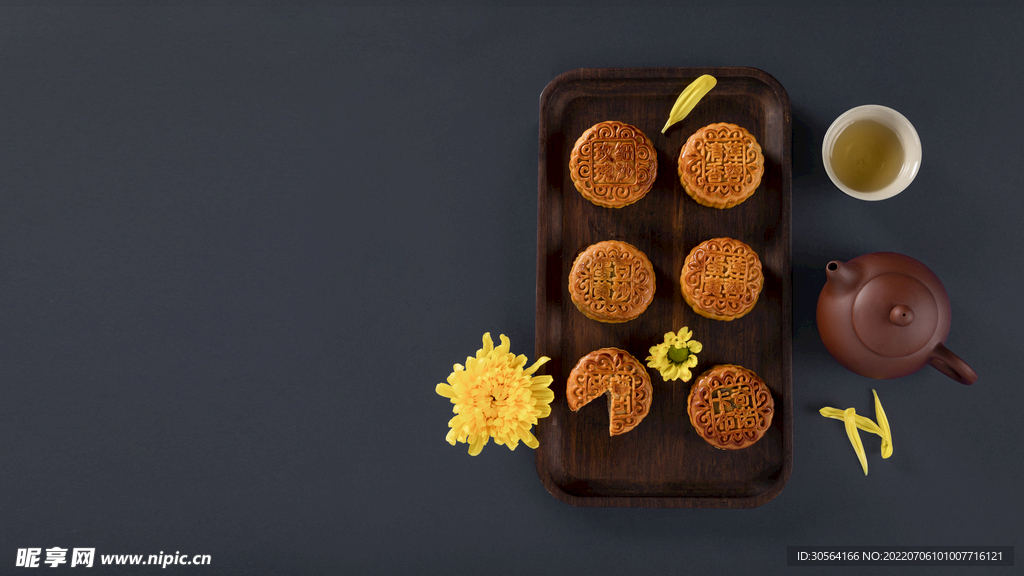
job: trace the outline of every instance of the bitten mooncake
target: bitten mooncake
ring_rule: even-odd
[[[707,240],[694,248],[685,259],[680,278],[681,290],[684,299],[697,314],[715,320],[730,321],[744,316],[754,308],[763,286],[763,274],[762,265],[757,255],[750,246],[738,240],[724,237]]]
[[[774,401],[771,393],[764,381],[749,369],[736,365],[717,365],[700,376],[691,389],[687,402],[690,422],[702,438],[716,448],[731,450],[746,448],[760,440],[771,425],[774,409]]]
[[[585,355],[571,371],[568,378],[566,396],[569,407],[574,412],[598,397],[608,394],[609,418],[609,435],[614,436],[628,432],[637,426],[649,412],[653,390],[650,378],[644,366],[634,357],[624,350],[613,348],[603,348]]]
[[[716,123],[702,128],[689,137],[681,151],[678,163],[678,174],[685,191],[699,204],[713,208],[726,209],[740,204],[752,195],[760,184],[764,171],[764,157],[760,146],[750,133],[738,125],[727,123]]]
[[[644,253],[626,242],[610,240],[593,244],[578,255],[573,264],[569,274],[568,290],[573,303],[587,318],[608,323],[619,323],[631,320],[642,314],[653,300],[655,289],[655,274],[652,264]]]
[[[621,208],[639,200],[652,189],[657,169],[657,154],[650,140],[636,127],[618,121],[607,121],[596,124],[584,132],[576,142],[570,156],[569,167],[570,176],[577,190],[587,199],[597,205],[610,208]]]

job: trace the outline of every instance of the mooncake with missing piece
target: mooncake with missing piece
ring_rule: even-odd
[[[601,348],[582,357],[569,374],[566,395],[569,408],[575,412],[596,398],[608,394],[609,436],[615,436],[628,432],[636,427],[650,411],[653,389],[650,378],[644,366],[628,352],[617,348]]]

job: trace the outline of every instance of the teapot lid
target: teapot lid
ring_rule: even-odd
[[[884,273],[870,280],[862,287],[856,297],[852,313],[855,332],[864,345],[874,352],[885,357],[897,358],[914,354],[927,345],[935,334],[939,319],[938,305],[930,289],[918,279],[903,273]]]

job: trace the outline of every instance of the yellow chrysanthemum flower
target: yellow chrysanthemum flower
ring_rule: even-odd
[[[689,369],[697,365],[698,361],[696,354],[702,352],[702,344],[695,340],[691,340],[692,333],[686,326],[675,333],[670,332],[665,334],[664,342],[650,348],[650,356],[646,359],[648,367],[658,370],[665,381],[682,379],[685,383],[693,377]]]
[[[495,348],[489,333],[484,333],[483,345],[474,358],[468,356],[465,367],[456,363],[445,384],[437,384],[435,391],[441,396],[451,399],[455,416],[448,423],[451,429],[445,439],[454,446],[458,442],[469,443],[469,455],[476,456],[492,437],[497,445],[505,445],[514,450],[520,441],[531,448],[538,448],[539,442],[530,430],[539,418],[547,417],[551,413],[550,403],[555,397],[549,386],[554,379],[550,376],[531,376],[550,358],[542,357],[526,369],[527,356],[510,354],[510,340],[504,335],[500,335],[501,345]]]

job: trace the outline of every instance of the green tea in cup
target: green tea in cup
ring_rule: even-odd
[[[905,154],[899,138],[893,130],[876,120],[864,119],[852,123],[839,133],[831,150],[831,166],[837,178],[853,190],[861,192],[875,192],[884,188],[894,181],[903,167]]]
[[[915,178],[921,164],[921,142],[912,124],[897,111],[882,106],[868,105],[851,109],[836,119],[826,133],[823,143],[823,159],[826,171],[835,185],[848,195],[863,200],[880,200],[892,197],[906,188]]]

